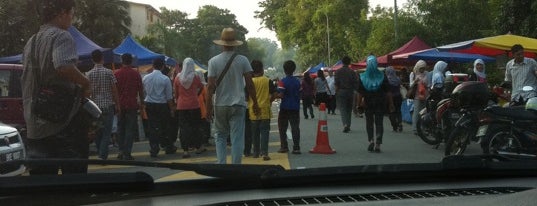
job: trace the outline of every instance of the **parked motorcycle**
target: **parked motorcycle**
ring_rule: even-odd
[[[482,110],[488,105],[491,99],[491,95],[486,84],[481,82],[471,81],[462,83],[456,87],[452,93],[452,101],[461,108],[461,116],[455,123],[453,129],[450,133],[446,142],[445,155],[459,155],[463,153],[470,141],[480,141],[476,136],[478,132],[480,115]]]
[[[434,145],[436,149],[441,143],[446,141],[449,136],[449,134],[453,127],[454,122],[460,117],[460,109],[452,100],[450,96],[454,87],[467,80],[467,74],[451,74],[446,77],[443,90],[434,89],[430,91],[430,94],[427,98],[425,108],[421,110],[416,124],[417,126],[417,134],[426,144]]]
[[[482,138],[481,145],[484,154],[488,154],[519,155],[537,157],[537,96],[537,92],[532,86],[527,86],[523,88],[523,92],[530,92],[531,94],[527,96],[528,100],[524,102],[524,99],[520,99],[518,104],[523,104],[525,106],[506,107],[508,108],[498,107],[492,107],[485,110],[486,118],[483,119],[477,135],[478,137]]]

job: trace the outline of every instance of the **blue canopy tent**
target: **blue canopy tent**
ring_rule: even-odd
[[[153,60],[157,58],[165,59],[164,55],[156,53],[150,50],[138,43],[129,35],[128,35],[118,47],[116,47],[113,51],[115,55],[114,60],[115,63],[121,63],[120,56],[125,53],[129,53],[133,55],[134,59],[133,64],[135,66],[148,65],[152,64]]]
[[[101,50],[103,53],[104,63],[112,63],[113,59],[113,54],[111,48],[103,48],[98,45],[88,38],[77,29],[73,25],[67,29],[72,36],[75,41],[77,52],[79,59],[78,66],[85,67],[92,67],[93,65],[91,54],[94,50]]]
[[[93,65],[91,57],[91,52],[97,49],[101,50],[103,52],[105,63],[111,63],[113,59],[112,50],[108,48],[103,48],[98,45],[88,38],[73,26],[68,28],[68,31],[74,39],[79,60],[78,65],[80,67],[90,67]],[[0,58],[0,63],[9,63],[20,64],[22,60],[22,54],[18,55]]]
[[[425,50],[412,54],[408,55],[409,59],[419,60],[419,59],[427,61],[436,61],[455,62],[464,63],[469,62],[473,62],[477,59],[481,59],[486,62],[493,62],[497,59],[490,57],[486,56],[477,54],[459,53],[453,52],[447,52],[439,51],[436,49],[429,49]]]
[[[317,65],[313,67],[311,67],[304,72],[303,74],[307,72],[310,73],[311,76],[314,77],[316,76],[317,71],[321,70],[322,68],[326,67],[326,64],[323,62],[322,62]]]
[[[165,57],[165,64],[170,66],[174,66],[178,63],[177,62],[174,58],[166,56]]]

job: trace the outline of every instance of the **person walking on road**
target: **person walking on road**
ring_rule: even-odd
[[[412,125],[413,134],[417,135],[417,121],[419,117],[419,113],[425,106],[425,101],[428,94],[427,86],[429,81],[427,78],[429,76],[426,71],[427,65],[425,61],[420,60],[414,65],[413,71],[410,75],[409,95],[408,96],[413,99]]]
[[[189,58],[185,58],[183,62],[183,69],[174,82],[175,94],[179,119],[179,127],[182,133],[180,141],[181,141],[181,146],[184,152],[182,157],[186,158],[190,157],[189,148],[197,148],[196,154],[200,154],[205,151],[203,144],[203,138],[200,132],[201,120],[201,114],[200,105],[198,99],[198,93],[202,90],[204,86],[200,77],[195,71],[195,64],[193,59]]]
[[[273,82],[268,78],[264,76],[263,63],[258,60],[253,60],[251,64],[253,69],[253,82],[256,90],[257,98],[261,113],[257,116],[253,111],[253,101],[248,101],[249,105],[249,116],[251,121],[251,125],[253,148],[253,157],[257,158],[261,155],[264,161],[270,160],[268,153],[268,148],[270,128],[270,121],[272,114],[271,108],[272,102],[275,98],[277,94],[276,88]]]
[[[91,98],[101,110],[102,114],[98,121],[99,123],[99,127],[96,133],[95,142],[99,158],[105,160],[108,158],[109,146],[112,135],[112,130],[114,115],[120,111],[118,93],[116,85],[117,81],[111,69],[108,69],[103,66],[104,61],[102,52],[99,50],[95,50],[91,53],[94,64],[94,68],[87,73],[87,76],[91,83],[92,87],[92,93]]]
[[[237,55],[234,51],[235,47],[242,45],[242,41],[236,40],[235,34],[235,30],[231,28],[224,28],[221,34],[221,39],[212,41],[216,44],[222,46],[223,52],[210,59],[208,63],[208,76],[207,117],[211,119],[214,111],[216,136],[215,140],[217,157],[217,163],[222,164],[226,164],[226,155],[227,137],[230,136],[231,146],[231,156],[232,164],[241,164],[244,147],[244,137],[246,108],[247,106],[244,88],[246,87],[247,91],[253,102],[253,111],[257,116],[261,113],[257,102],[257,98],[254,86],[252,80],[252,69],[249,61],[244,55]],[[230,70],[224,70],[227,65]],[[213,105],[213,94],[215,96]]]
[[[324,104],[326,105],[328,101],[328,86],[327,81],[324,75],[324,71],[320,70],[317,71],[317,76],[314,81],[314,86],[315,102],[315,106],[319,106],[321,102],[322,103],[326,103]]]
[[[347,134],[350,130],[353,107],[355,96],[355,92],[357,88],[357,74],[348,67],[351,61],[350,57],[344,56],[342,59],[342,63],[343,65],[340,69],[336,71],[335,78],[335,91],[337,100],[336,101],[341,114],[341,118],[343,125],[343,132]]]
[[[165,154],[174,154],[178,148],[174,144],[168,137],[168,125],[175,113],[175,105],[173,104],[172,87],[170,79],[160,71],[164,68],[164,60],[161,58],[157,58],[153,60],[153,65],[154,71],[147,75],[142,80],[146,96],[144,99],[145,108],[147,113],[148,121],[148,133],[147,131],[150,146],[150,150],[149,152],[151,157],[157,157],[161,147],[165,149]]]
[[[144,100],[143,86],[141,76],[132,66],[132,55],[129,53],[125,53],[121,55],[122,67],[113,74],[116,76],[120,107],[120,112],[118,116],[118,141],[119,153],[117,158],[123,160],[135,160],[131,155],[134,137],[138,128],[138,110],[144,107],[143,101],[141,101],[139,106],[137,98]]]
[[[313,119],[315,118],[313,110],[314,92],[314,84],[309,72],[306,72],[301,82],[301,86],[302,90],[301,95],[302,103],[304,118],[307,119],[309,118],[308,114],[308,110],[311,117]]]
[[[278,125],[281,145],[278,151],[280,153],[286,153],[289,151],[288,143],[287,130],[290,123],[291,126],[291,131],[293,142],[293,147],[292,154],[301,154],[300,147],[300,131],[299,126],[300,120],[299,116],[300,108],[300,96],[301,90],[300,81],[292,75],[296,69],[296,65],[293,61],[289,60],[283,64],[284,71],[286,75],[278,84],[278,94],[281,99],[280,109],[278,117]]]
[[[329,69],[328,72],[328,77],[326,77],[326,79],[328,86],[328,93],[327,91],[328,97],[327,110],[328,114],[336,115],[335,114],[336,105],[337,103],[335,93],[336,89],[335,88],[335,82],[334,71],[331,69]]]
[[[365,101],[364,108],[358,106],[358,111],[362,114],[365,110],[366,122],[366,127],[369,143],[367,150],[371,152],[381,152],[380,148],[383,138],[383,119],[386,112],[386,108],[389,108],[389,112],[394,112],[394,107],[387,77],[379,70],[378,71],[376,56],[370,55],[366,61],[366,71],[360,75],[358,83],[358,91],[359,93],[357,101],[357,105],[362,105],[360,101]]]
[[[401,81],[397,75],[396,72],[393,67],[389,66],[385,70],[386,75],[388,79],[391,94],[395,110],[394,111],[389,113],[389,117],[392,128],[394,132],[402,132],[402,118],[401,107],[403,99],[401,95],[400,88],[401,90]]]

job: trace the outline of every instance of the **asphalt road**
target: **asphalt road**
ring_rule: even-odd
[[[437,149],[423,142],[419,137],[414,135],[409,124],[404,123],[402,133],[392,132],[388,117],[384,117],[384,128],[383,143],[381,147],[381,153],[372,153],[367,151],[368,142],[365,127],[365,119],[353,116],[351,129],[350,133],[344,133],[339,113],[336,109],[336,115],[327,115],[327,121],[329,146],[337,152],[333,154],[317,154],[308,152],[315,147],[318,133],[317,129],[321,115],[317,107],[315,113],[315,119],[304,119],[301,112],[300,126],[301,136],[301,148],[302,154],[297,155],[289,153],[276,153],[280,146],[277,122],[278,103],[273,103],[273,117],[271,121],[271,129],[269,143],[269,155],[272,159],[264,162],[261,158],[243,157],[243,164],[277,164],[289,169],[360,165],[385,164],[424,163],[435,163],[440,162],[444,155],[444,144]],[[207,147],[207,151],[202,154],[194,154],[189,158],[182,158],[180,149],[176,154],[166,155],[161,151],[158,158],[150,158],[148,141],[135,142],[133,150],[133,157],[138,161],[167,162],[194,163],[216,163],[216,155],[214,146]],[[105,165],[90,165],[89,172],[125,172],[144,171],[153,176],[156,181],[164,181],[180,179],[198,178],[203,177],[192,172],[170,170],[165,168],[157,168]],[[479,146],[474,143],[467,148],[466,154],[477,154],[481,152]],[[117,148],[111,147],[109,159],[114,159],[117,155]],[[95,150],[94,145],[90,145],[91,150]],[[90,159],[98,159],[94,154]],[[178,141],[175,145],[179,147],[180,143]],[[292,145],[291,139],[288,145]],[[230,161],[228,151],[228,163]]]

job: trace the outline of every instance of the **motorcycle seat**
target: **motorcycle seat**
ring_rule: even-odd
[[[534,112],[526,110],[524,107],[505,107],[507,108],[501,107],[490,107],[485,110],[495,115],[513,118],[513,119],[524,120],[537,120],[537,114]]]

